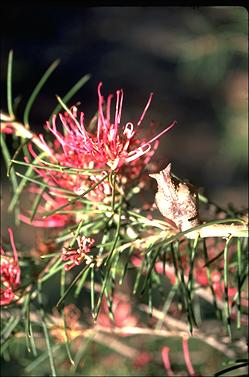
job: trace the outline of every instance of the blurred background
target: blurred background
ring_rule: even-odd
[[[170,160],[176,175],[190,180],[214,201],[222,205],[233,203],[238,209],[247,207],[248,113],[248,15],[246,8],[237,6],[219,7],[84,7],[75,3],[62,3],[55,5],[4,5],[1,15],[3,28],[1,62],[1,107],[6,109],[5,94],[7,56],[10,49],[14,50],[14,96],[20,101],[18,111],[20,115],[32,90],[46,69],[55,59],[60,58],[62,62],[48,81],[34,104],[31,114],[31,121],[36,129],[42,127],[56,103],[55,94],[63,96],[81,76],[89,72],[92,78],[71,101],[71,105],[79,101],[88,121],[97,110],[97,84],[102,80],[104,96],[120,88],[124,89],[123,121],[138,119],[151,91],[155,93],[152,103],[143,123],[144,130],[153,119],[160,130],[176,119],[178,125],[162,138],[159,150],[154,158],[163,169]]]

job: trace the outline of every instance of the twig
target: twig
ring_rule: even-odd
[[[48,147],[46,147],[46,145],[42,143],[38,136],[37,136],[27,129],[22,123],[14,121],[13,119],[6,115],[2,113],[0,114],[1,124],[1,128],[4,132],[4,126],[10,124],[16,132],[16,135],[26,139],[30,139],[37,147],[49,155],[52,156],[52,154]]]
[[[226,345],[221,343],[222,339],[217,340],[212,336],[200,331],[201,330],[194,329],[193,333],[193,337],[194,336],[206,343],[210,345],[211,347],[216,349],[223,353],[228,357],[230,358],[234,358],[235,356],[235,352],[227,347]],[[186,336],[186,334],[189,334],[189,329],[188,324],[183,323],[183,322],[175,319],[154,308],[152,314],[155,318],[163,320],[166,324],[180,330],[178,333],[178,337],[180,335]],[[141,304],[138,308],[147,313],[150,313],[149,308],[147,305]]]
[[[210,225],[186,234],[186,237],[190,239],[195,239],[199,235],[200,238],[217,237],[222,238],[226,238],[230,236],[233,237],[247,237],[249,236],[248,225],[228,224],[213,224],[215,225]]]

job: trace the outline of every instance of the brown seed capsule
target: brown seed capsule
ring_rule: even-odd
[[[158,173],[149,175],[156,179],[158,184],[158,191],[155,197],[155,202],[162,215],[175,224],[180,231],[184,231],[200,224],[198,208],[198,195],[194,187],[190,184],[181,182],[171,175],[171,163],[169,163],[166,168]]]

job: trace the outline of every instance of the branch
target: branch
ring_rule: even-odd
[[[235,356],[235,352],[227,347],[226,345],[220,342],[224,339],[220,338],[219,337],[219,341],[212,336],[200,331],[201,330],[194,329],[193,333],[195,337],[210,345],[211,347],[216,349],[224,354],[228,357],[230,358],[234,358]],[[154,308],[153,307],[152,315],[156,318],[164,321],[166,325],[169,325],[175,328],[181,330],[176,332],[181,336],[183,335],[186,336],[186,333],[189,334],[189,329],[188,325],[167,315],[166,315],[162,312]],[[152,313],[147,305],[141,304],[143,305],[139,305],[139,309],[147,313]]]
[[[193,231],[189,233],[186,233],[186,237],[189,239],[195,239],[199,236],[200,238],[217,237],[223,238],[234,237],[249,237],[248,226],[247,224],[243,225],[237,224],[214,224],[212,225],[207,225],[206,227],[202,227],[201,229]]]

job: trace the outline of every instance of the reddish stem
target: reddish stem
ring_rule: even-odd
[[[17,252],[14,241],[13,232],[11,228],[8,228],[9,235],[12,248],[14,257],[14,259],[17,263],[18,261],[18,257]]]
[[[170,350],[167,346],[163,347],[161,352],[162,356],[162,358],[164,365],[166,371],[168,376],[175,376],[175,375],[172,369],[171,370],[171,365],[169,357],[169,350]]]
[[[182,342],[183,352],[186,366],[188,371],[191,377],[195,375],[195,371],[194,371],[190,357],[188,345],[188,339],[184,337],[183,336]]]

